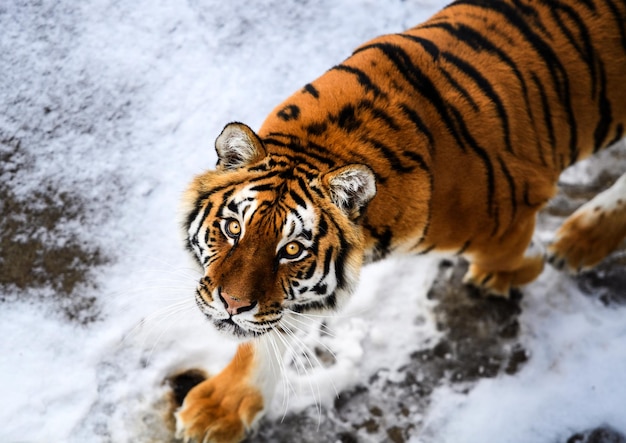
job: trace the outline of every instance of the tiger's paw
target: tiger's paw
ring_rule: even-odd
[[[501,271],[486,271],[475,265],[471,265],[463,279],[463,283],[477,289],[479,294],[484,297],[491,296],[505,298],[509,298],[512,290],[516,287],[513,283],[514,277],[513,273]]]
[[[469,268],[463,279],[463,283],[476,287],[482,295],[510,298],[513,290],[536,279],[543,270],[544,262],[544,249],[538,241],[532,241],[529,246],[520,262],[516,265],[506,270],[487,268],[475,263],[470,264]]]
[[[263,408],[263,398],[260,392],[255,388],[236,380],[225,380],[220,375],[207,380],[192,388],[185,399],[181,408],[175,413],[176,423],[176,437],[186,442],[203,443],[234,443],[242,441],[253,428],[254,424],[261,415]]]
[[[610,188],[599,194],[593,199],[582,206],[569,217],[557,231],[554,242],[548,247],[547,259],[554,267],[576,273],[593,267],[615,249],[626,236],[626,173]]]
[[[187,394],[180,408],[175,412],[176,426],[176,437],[186,442],[203,443],[234,443],[242,441],[246,435],[252,431],[255,424],[262,415],[264,408],[264,396],[259,387],[253,382],[258,379],[259,359],[252,343],[244,343],[239,345],[236,354],[229,364],[217,375],[201,382],[192,388]]]

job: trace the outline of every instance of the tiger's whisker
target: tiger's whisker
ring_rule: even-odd
[[[326,324],[321,321],[315,319],[315,323],[319,324],[319,327],[315,329],[322,331],[322,327],[323,329],[324,334],[329,336],[333,338],[337,338],[337,336],[335,332]],[[297,322],[305,326],[310,326],[310,323],[299,318],[294,316],[289,319]]]
[[[308,362],[310,368],[312,369],[314,366],[309,357],[308,347],[306,345],[290,328],[289,322],[283,325],[284,330],[291,336],[300,350],[300,355],[303,355]],[[307,380],[315,403],[316,409],[318,413],[318,429],[321,424],[322,405],[321,404],[321,394],[319,384],[316,380],[315,390],[313,386],[312,377],[307,376]],[[314,354],[313,357],[318,365],[321,366],[321,364],[317,358]],[[300,359],[299,355],[297,358]]]
[[[295,388],[289,380],[286,374],[286,363],[283,355],[281,355],[275,342],[271,341],[272,345],[273,345],[275,354],[280,365],[283,376],[282,377],[283,385],[286,396],[287,397],[283,397],[283,405],[285,406],[282,418],[283,421],[286,416],[288,409],[289,398],[292,392],[296,394]],[[281,332],[276,329],[275,326],[272,326],[272,331],[275,332],[275,336],[285,344],[286,350],[290,350],[290,345],[282,335]]]
[[[332,355],[335,360],[337,360],[337,356],[332,349],[330,349],[325,343],[321,342],[319,338],[313,337],[316,343],[321,345]],[[319,359],[313,352],[312,356],[319,367],[324,367],[323,363]],[[339,393],[332,379],[329,379],[335,393],[335,396],[338,397]],[[289,320],[285,319],[288,327],[293,327]],[[297,340],[302,341],[299,337],[295,337]],[[304,346],[309,347],[303,343]]]
[[[150,363],[154,352],[164,334],[170,330],[175,321],[181,317],[184,313],[192,307],[188,306],[180,306],[175,310],[168,314],[164,319],[164,321],[169,319],[169,323],[165,326],[156,339],[146,359],[145,358],[146,364]]]
[[[134,327],[123,336],[121,340],[121,345],[143,326],[148,324],[162,316],[167,314],[171,311],[180,309],[186,306],[190,308],[193,306],[188,300],[180,300],[175,303],[168,305],[157,310],[151,313],[147,316],[139,321]]]
[[[287,321],[291,328],[298,330],[310,337],[318,344],[331,354],[334,359],[337,359],[337,357],[333,350],[321,340],[320,334],[322,324],[318,322],[320,326],[320,328],[315,328],[315,336],[312,336],[312,333],[309,333],[305,330],[290,322],[291,320],[295,320],[300,322],[306,326],[309,326],[309,324],[293,317],[289,317],[289,319],[285,318],[284,321]],[[335,339],[337,338],[337,335],[330,332],[324,332],[324,333]],[[326,328],[328,326],[323,326]]]

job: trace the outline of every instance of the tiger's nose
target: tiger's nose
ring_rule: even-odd
[[[252,309],[256,306],[257,302],[255,301],[251,302],[229,295],[226,292],[222,291],[220,293],[220,298],[228,314],[232,316],[240,313],[248,311]]]

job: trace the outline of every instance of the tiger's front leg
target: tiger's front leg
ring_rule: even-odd
[[[208,443],[231,443],[240,442],[251,432],[271,401],[279,374],[275,374],[272,369],[282,365],[267,361],[277,354],[264,352],[264,347],[260,340],[239,345],[235,356],[225,369],[217,375],[202,382],[189,391],[180,409],[175,413],[176,421],[176,436],[185,442]]]
[[[543,270],[545,259],[544,249],[539,242],[532,240],[535,225],[534,216],[529,218],[524,222],[520,222],[515,229],[506,236],[484,244],[476,251],[468,255],[471,264],[464,278],[464,283],[474,286],[487,295],[508,297],[511,290],[531,282],[537,278]]]
[[[509,268],[502,269],[495,267],[484,267],[480,264],[472,263],[469,268],[464,278],[464,283],[470,284],[478,288],[487,295],[498,296],[508,298],[512,289],[514,289],[531,282],[537,278],[542,272],[544,265],[544,258],[543,253],[533,245],[528,247],[528,253],[519,259],[516,266]]]

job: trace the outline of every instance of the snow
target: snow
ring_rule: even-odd
[[[540,280],[530,286],[534,296],[524,304],[522,317],[524,344],[531,352],[531,359],[516,376],[483,380],[465,396],[445,387],[436,393],[430,414],[430,423],[425,427],[423,439],[416,438],[415,442],[493,442],[520,443],[532,441],[564,441],[578,431],[606,424],[622,434],[626,433],[626,419],[624,412],[626,389],[620,370],[626,362],[626,327],[623,310],[607,308],[598,301],[583,297],[571,288],[559,287],[556,271],[548,270]]]
[[[194,366],[216,374],[231,358],[235,345],[213,331],[197,311],[192,296],[198,274],[180,245],[178,199],[192,176],[216,164],[212,143],[226,122],[237,120],[258,128],[267,113],[283,98],[346,57],[357,45],[379,34],[399,31],[425,19],[446,3],[442,0],[336,1],[273,0],[258,2],[203,0],[188,1],[43,0],[35,3],[9,0],[0,5],[0,108],[0,139],[19,138],[22,146],[0,171],[0,178],[21,201],[43,204],[32,192],[46,186],[81,200],[85,215],[60,222],[48,240],[62,243],[74,239],[99,248],[112,260],[96,268],[91,281],[79,288],[81,295],[96,297],[96,322],[69,321],[60,311],[53,289],[4,287],[0,315],[0,442],[96,442],[165,441],[169,435],[163,419],[166,376]],[[562,441],[577,430],[608,424],[626,435],[626,358],[624,308],[608,307],[573,290],[554,271],[547,271],[523,299],[520,336],[532,357],[517,375],[480,380],[466,394],[453,385],[437,388],[415,442],[495,442]],[[412,351],[433,345],[439,336],[431,311],[434,303],[425,297],[436,270],[435,259],[405,258],[367,267],[354,300],[328,321],[329,336],[313,331],[302,340],[312,346],[321,343],[335,354],[336,364],[289,374],[290,383],[277,398],[276,416],[320,401],[329,405],[337,392],[369,378],[378,368],[400,368]]]

